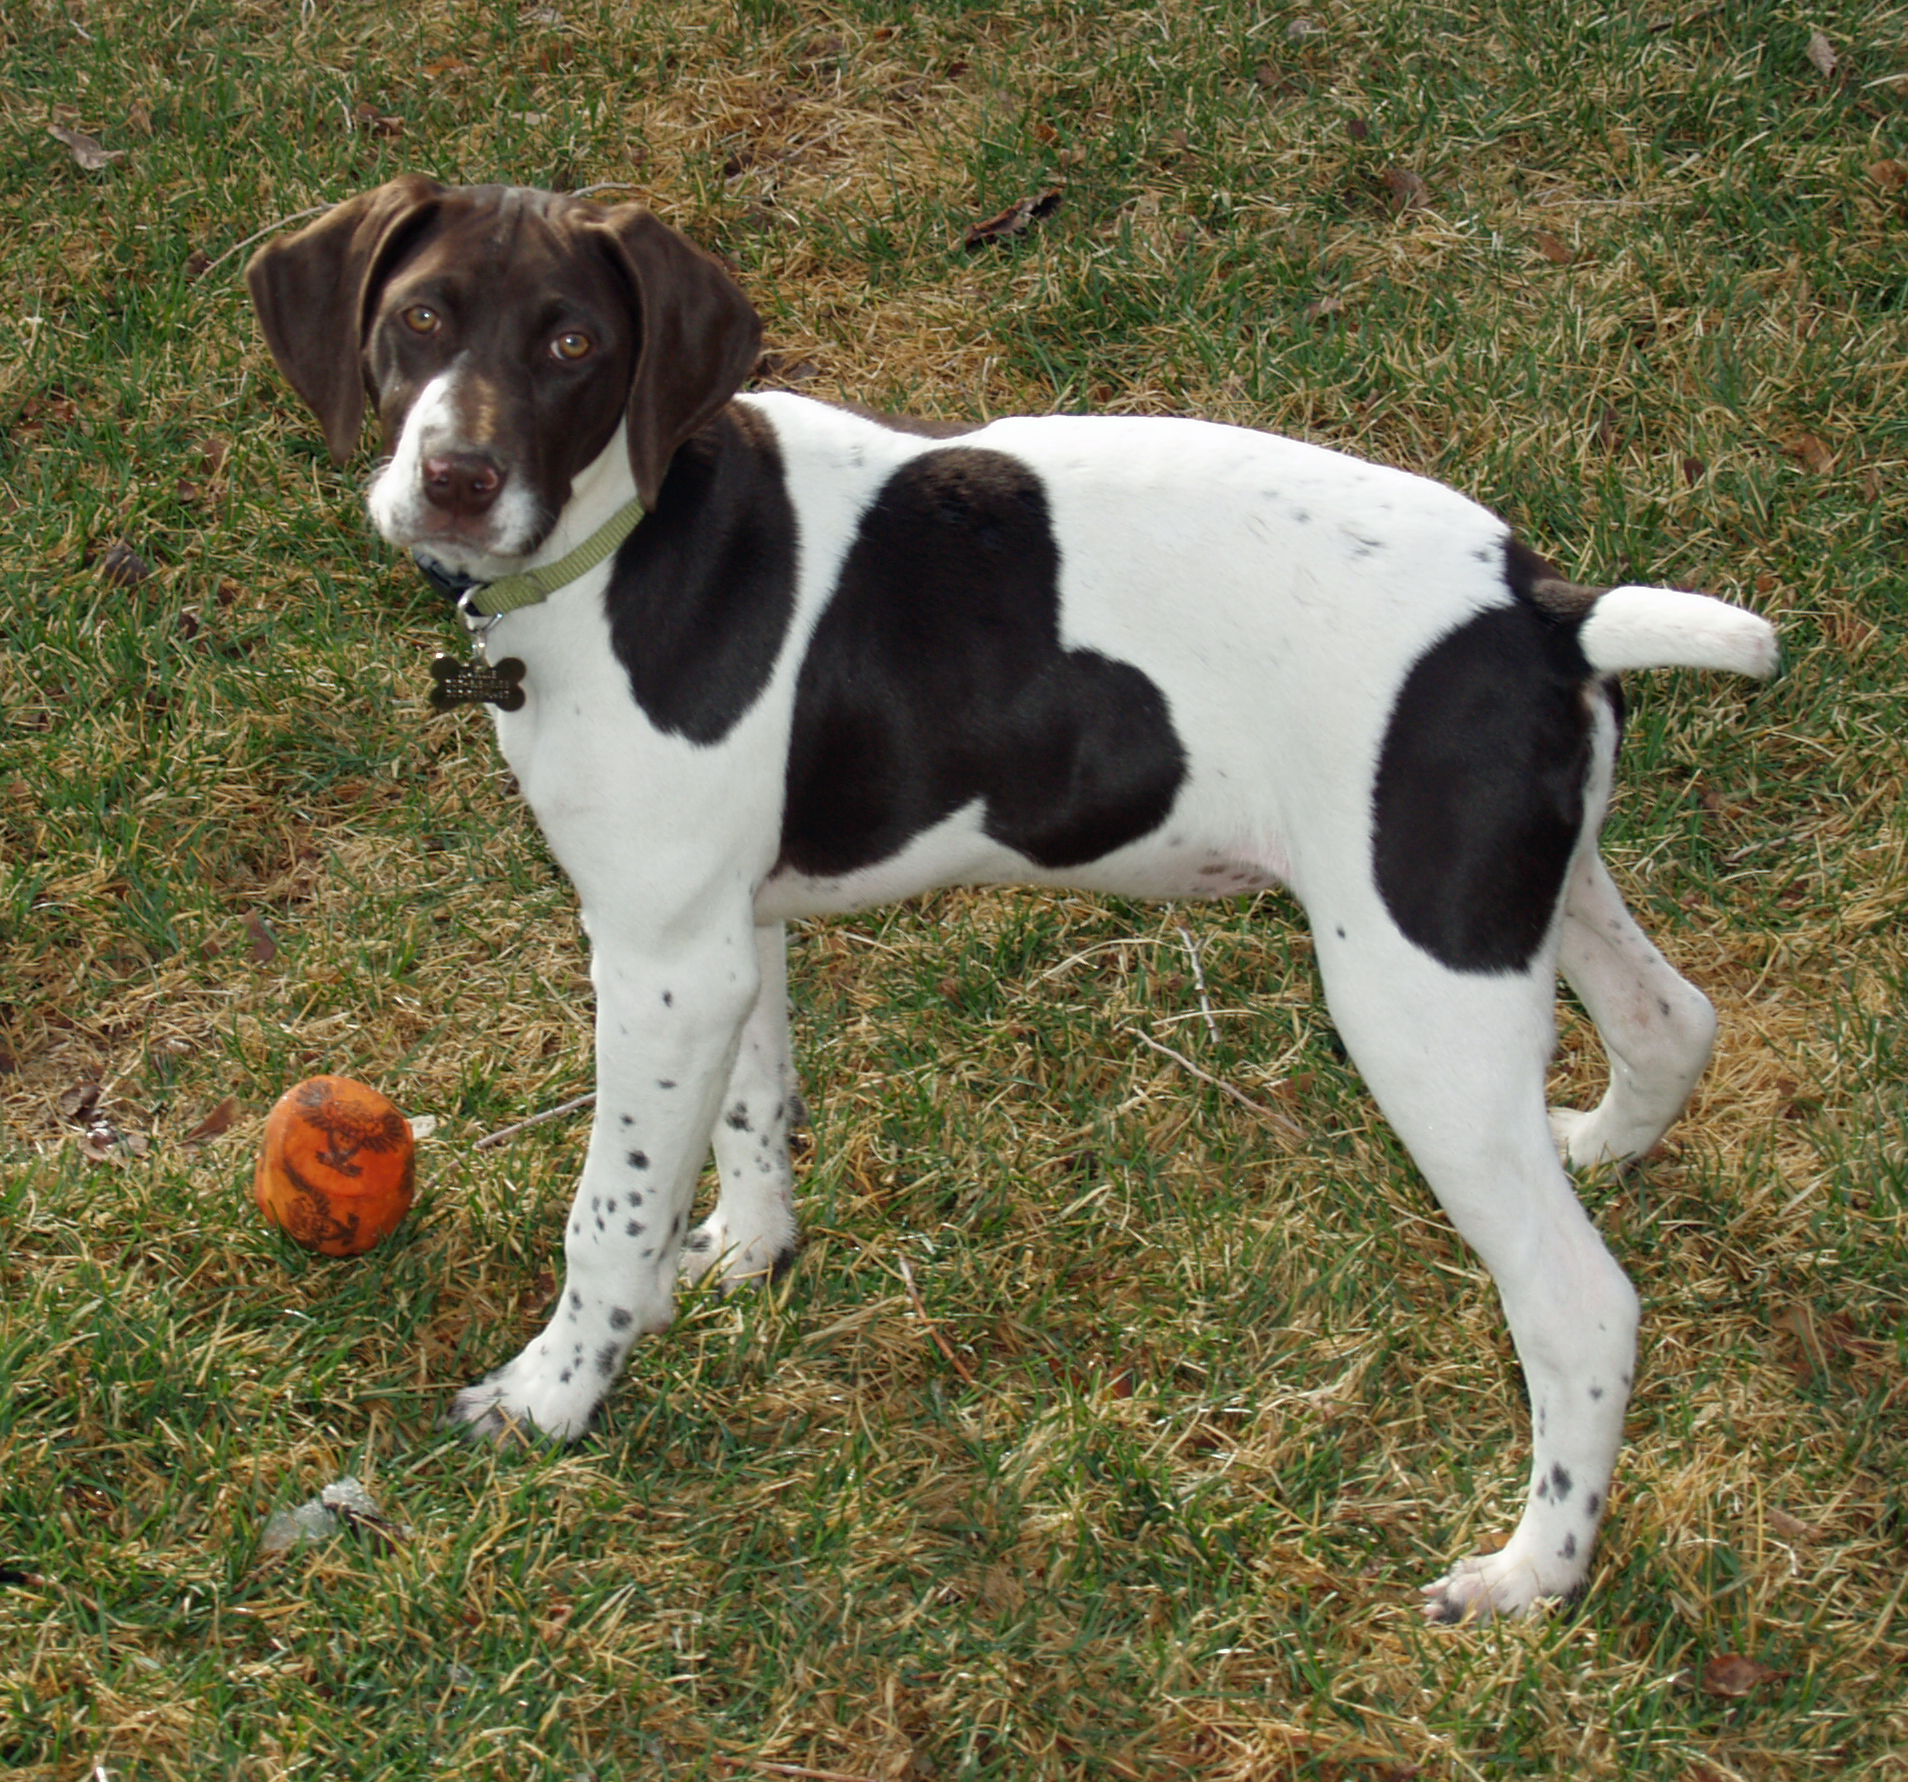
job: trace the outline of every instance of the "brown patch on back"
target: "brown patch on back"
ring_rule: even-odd
[[[1505,576],[1511,593],[1553,621],[1573,625],[1580,624],[1607,589],[1573,583],[1562,576],[1548,561],[1513,535],[1505,543]]]

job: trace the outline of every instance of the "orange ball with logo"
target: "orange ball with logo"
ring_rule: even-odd
[[[368,1250],[395,1229],[411,1205],[415,1186],[415,1148],[411,1126],[394,1105],[379,1092],[348,1078],[321,1074],[299,1083],[284,1094],[269,1113],[253,1186],[254,1197],[265,1216],[302,1246],[327,1256],[352,1256]]]

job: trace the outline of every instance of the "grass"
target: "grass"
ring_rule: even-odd
[[[20,0],[0,23],[0,928],[0,1766],[23,1778],[626,1777],[1780,1778],[1906,1775],[1908,1115],[1902,1060],[1907,377],[1908,8],[1194,3],[1092,9],[1033,0],[573,0],[556,7]],[[1412,1588],[1516,1513],[1524,1410],[1495,1299],[1367,1101],[1318,1006],[1307,937],[1281,899],[1167,909],[970,893],[804,929],[793,960],[799,1044],[814,1114],[803,1259],[776,1295],[690,1299],[576,1452],[500,1458],[434,1432],[446,1391],[511,1352],[539,1319],[582,1132],[562,1121],[481,1153],[475,1137],[587,1088],[589,996],[571,898],[506,784],[481,720],[423,708],[442,610],[384,556],[256,339],[236,276],[254,232],[406,168],[635,195],[727,257],[768,318],[772,377],[818,393],[949,416],[1059,408],[1196,413],[1296,432],[1442,477],[1501,510],[1576,578],[1701,584],[1779,618],[1792,672],[1760,692],[1677,674],[1640,679],[1608,852],[1634,906],[1721,1012],[1722,1043],[1690,1114],[1643,1170],[1584,1192],[1645,1297],[1648,1345],[1615,1505],[1586,1607],[1525,1626],[1430,1632]],[[321,1068],[364,1077],[436,1121],[417,1213],[370,1257],[323,1264],[268,1235],[245,1195],[260,1118],[287,1082]],[[264,1521],[351,1472],[403,1529],[262,1556]],[[1054,214],[1000,247],[962,252],[969,225],[1057,185]],[[1593,1094],[1601,1061],[1566,1008],[1558,1096]],[[1145,1035],[1302,1126],[1298,1142],[1150,1048]],[[47,128],[84,130],[125,158],[85,171]],[[108,573],[119,540],[150,573]]]

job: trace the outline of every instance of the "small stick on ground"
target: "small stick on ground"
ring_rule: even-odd
[[[1200,1007],[1210,1039],[1217,1041],[1220,1036],[1209,998],[1198,948],[1191,933],[1182,925],[1176,925],[1176,930],[1189,956]]]
[[[475,1149],[482,1150],[492,1148],[524,1131],[580,1110],[593,1104],[597,1094],[592,1091],[480,1137],[475,1144]]]
[[[905,1256],[899,1259],[899,1269],[907,1292],[914,1309],[922,1321],[935,1344],[960,1376],[970,1386],[976,1386],[977,1382],[972,1372],[942,1334],[927,1312],[914,1280],[910,1266]]]
[[[1129,1027],[1125,1030],[1145,1045],[1174,1061],[1196,1078],[1214,1087],[1273,1125],[1295,1143],[1305,1143],[1308,1135],[1299,1124],[1281,1113],[1249,1097],[1234,1085],[1203,1070],[1182,1054],[1134,1028]]]

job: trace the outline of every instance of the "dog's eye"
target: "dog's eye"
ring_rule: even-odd
[[[578,361],[587,356],[593,349],[593,343],[589,335],[573,330],[558,334],[551,343],[552,355],[570,362]]]
[[[430,335],[436,333],[442,325],[442,315],[431,305],[421,303],[408,306],[400,312],[400,318],[409,329],[420,335]]]

